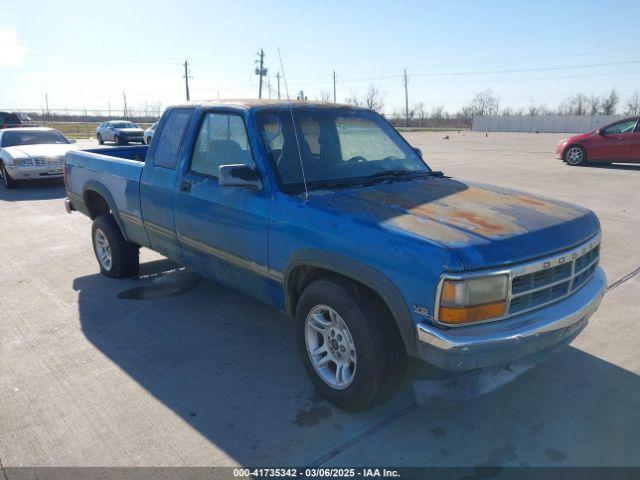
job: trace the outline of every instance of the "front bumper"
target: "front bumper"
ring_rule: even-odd
[[[423,360],[442,369],[459,371],[490,367],[507,363],[529,356],[560,343],[568,342],[580,333],[601,303],[606,286],[606,277],[602,268],[598,267],[590,281],[568,298],[552,305],[505,320],[471,326],[443,329],[427,323],[417,324],[418,354]]]
[[[63,178],[63,169],[62,165],[44,165],[42,166],[26,165],[17,166],[13,165],[5,165],[10,177],[14,180],[30,180],[46,178]]]

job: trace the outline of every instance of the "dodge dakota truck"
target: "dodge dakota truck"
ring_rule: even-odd
[[[362,410],[388,399],[402,382],[408,356],[415,357],[451,374],[517,371],[521,362],[537,363],[573,340],[584,328],[602,300],[607,278],[599,265],[601,233],[598,218],[585,208],[504,188],[458,180],[432,170],[414,148],[379,114],[365,109],[335,104],[269,101],[222,101],[171,106],[164,112],[151,145],[69,152],[65,158],[66,209],[87,214],[92,220],[92,242],[101,273],[115,278],[137,275],[140,247],[150,248],[211,279],[243,291],[288,313],[294,320],[301,359],[318,392],[345,410]]]

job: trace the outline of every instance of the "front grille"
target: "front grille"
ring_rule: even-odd
[[[598,242],[576,251],[555,258],[551,261],[538,263],[539,269],[529,267],[524,274],[517,274],[512,277],[510,301],[508,311],[508,316],[543,306],[558,300],[571,294],[584,285],[593,275],[598,265],[600,248]]]
[[[37,157],[32,159],[35,166],[61,166],[63,163],[63,157]]]

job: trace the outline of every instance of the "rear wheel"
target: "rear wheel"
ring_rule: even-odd
[[[17,181],[11,178],[8,173],[4,165],[5,164],[0,163],[0,175],[2,182],[3,186],[7,189],[17,188]]]
[[[136,275],[139,270],[139,246],[125,240],[114,218],[109,214],[99,215],[93,222],[92,229],[93,248],[100,267],[101,273],[109,277],[122,278]]]
[[[97,140],[99,144],[99,145],[103,145],[104,143],[104,141],[101,135],[101,134],[98,133],[97,136]]]
[[[575,166],[580,166],[585,164],[587,160],[586,152],[583,147],[576,145],[568,148],[565,153],[564,160],[568,165]]]
[[[406,360],[404,347],[386,308],[364,287],[341,278],[326,277],[313,282],[303,291],[296,310],[297,335],[300,354],[306,370],[316,388],[324,397],[344,410],[351,411],[365,410],[389,398],[403,380]]]

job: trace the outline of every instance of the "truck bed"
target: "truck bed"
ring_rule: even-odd
[[[142,220],[140,198],[140,182],[144,165],[144,161],[148,146],[137,146],[80,150],[68,152],[65,157],[65,163],[67,190],[72,208],[94,217],[96,212],[90,212],[87,206],[87,192],[96,192],[108,201],[110,209],[128,239],[144,245],[148,242],[142,226]]]

